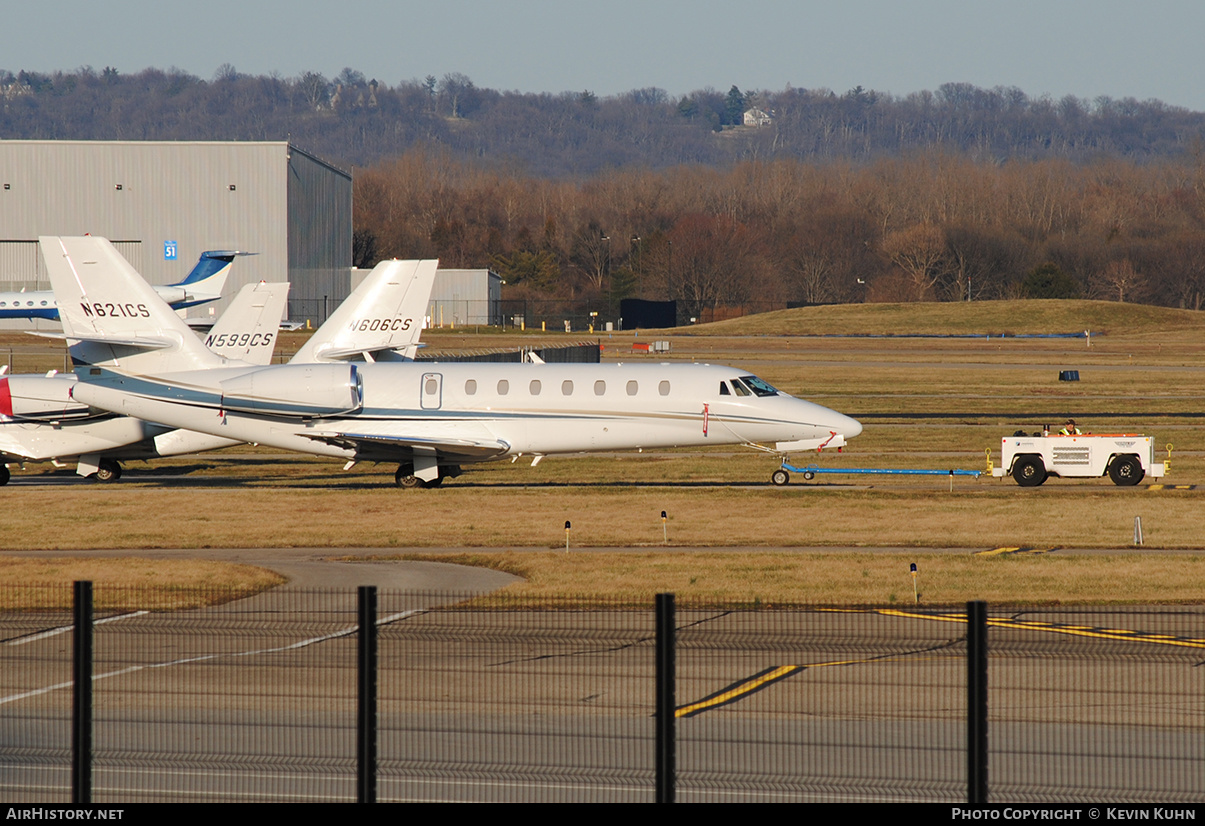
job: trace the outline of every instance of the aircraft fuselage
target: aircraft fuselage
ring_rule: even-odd
[[[335,369],[309,388],[299,382],[253,385],[251,371],[209,370],[157,377],[136,377],[107,374],[76,386],[75,400],[169,425],[287,449],[355,460],[397,460],[400,452],[414,448],[435,450],[443,462],[463,463],[513,455],[818,440],[838,435],[847,440],[861,431],[859,422],[825,407],[778,392],[758,380],[755,393],[748,372],[721,366],[668,364],[557,365],[436,363],[390,364],[327,365]],[[284,377],[278,366],[260,369],[263,378]]]

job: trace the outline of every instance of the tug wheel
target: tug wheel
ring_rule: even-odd
[[[1038,487],[1046,481],[1048,474],[1040,456],[1023,456],[1016,459],[1013,466],[1012,474],[1018,485],[1026,487]]]
[[[1108,472],[1111,479],[1117,486],[1132,486],[1138,484],[1146,476],[1140,462],[1135,456],[1119,456],[1110,464]]]

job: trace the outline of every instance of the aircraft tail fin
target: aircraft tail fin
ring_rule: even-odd
[[[274,283],[261,282],[244,286],[206,336],[205,345],[212,351],[225,358],[257,365],[270,365],[278,333],[285,310],[290,285],[286,282]]]
[[[171,286],[199,285],[203,284],[214,285],[212,289],[206,289],[205,292],[220,293],[235,257],[253,255],[254,253],[233,250],[229,251],[220,250],[202,251],[197,263],[183,280]],[[220,277],[220,281],[210,280]]]
[[[231,270],[232,263],[235,257],[254,254],[240,251],[204,251],[201,255],[197,263],[184,280],[174,284],[154,288],[159,295],[176,309],[183,309],[219,299]]]
[[[292,363],[327,362],[349,360],[359,356],[372,360],[375,353],[398,350],[408,351],[412,356],[420,337],[425,311],[433,286],[438,260],[393,260],[380,262],[294,356]]]
[[[94,236],[74,237],[47,236],[39,239],[43,256],[55,294],[66,336],[75,342],[71,347],[73,359],[85,363],[115,368],[124,372],[161,373],[220,366],[223,358],[208,350],[188,327],[106,239]]]

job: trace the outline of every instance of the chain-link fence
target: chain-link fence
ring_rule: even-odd
[[[625,319],[619,301],[597,299],[505,299],[499,300],[477,299],[435,300],[430,303],[425,313],[429,327],[445,328],[499,327],[503,329],[543,330],[549,332],[606,332],[610,323],[612,331],[651,327],[642,317]],[[691,313],[682,304],[676,314],[677,326],[686,326],[784,309],[791,305],[770,301],[727,306],[706,307]],[[288,301],[288,317],[291,321],[316,327],[322,324],[340,304],[340,299],[328,297],[313,299],[294,298]]]
[[[383,592],[377,594],[373,775],[377,800],[503,802],[652,801],[657,795],[657,633],[653,606],[566,599],[538,603],[501,597]],[[741,608],[678,605],[674,618],[673,793],[678,802],[894,801],[965,802],[968,798],[968,625],[964,610],[811,607]],[[254,596],[165,592],[133,594],[97,587],[93,617],[91,799],[97,803],[149,801],[349,801],[357,798],[357,711],[362,691],[355,592],[280,590]],[[1158,609],[996,609],[987,614],[987,790],[991,803],[1198,802],[1205,773],[1205,608]],[[72,800],[72,626],[70,589],[0,590],[0,800],[16,803]]]

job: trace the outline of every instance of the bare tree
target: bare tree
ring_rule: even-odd
[[[576,271],[580,273],[585,281],[594,291],[599,292],[605,288],[611,263],[612,238],[595,222],[590,222],[574,233],[573,238],[570,259]]]
[[[887,257],[911,280],[916,300],[925,300],[939,280],[949,272],[946,256],[945,232],[939,227],[928,222],[889,234],[883,241],[883,250]]]
[[[311,111],[323,108],[329,98],[330,84],[322,74],[314,72],[305,72],[297,82],[297,86],[302,96]]]
[[[1098,273],[1094,280],[1109,293],[1116,295],[1116,300],[1120,302],[1139,300],[1145,292],[1148,285],[1146,277],[1135,269],[1129,258],[1118,260],[1110,261],[1103,270]]]
[[[477,89],[470,78],[460,73],[450,73],[445,75],[439,83],[439,94],[446,104],[450,117],[459,118],[472,111],[478,103]]]

